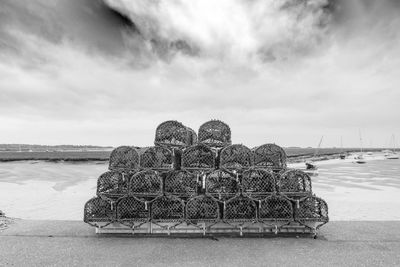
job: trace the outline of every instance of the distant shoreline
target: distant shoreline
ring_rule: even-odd
[[[26,161],[38,161],[59,162],[63,161],[68,162],[78,162],[101,161],[108,161],[110,156],[111,151],[53,151],[49,152],[41,151],[39,152],[0,152],[0,162]]]
[[[104,162],[108,161],[111,153],[111,151],[55,151],[47,152],[43,151],[37,152],[0,152],[0,162],[30,161],[42,161],[58,163],[59,162],[100,162]],[[285,148],[288,159],[288,163],[293,163],[300,162],[313,157],[315,149],[311,148]],[[351,153],[358,152],[358,149],[351,148],[342,150],[335,148],[321,148],[317,160],[327,160],[329,159],[338,158],[341,153]],[[364,152],[377,152],[383,149],[368,149]]]

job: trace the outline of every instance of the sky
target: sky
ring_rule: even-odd
[[[155,128],[165,120],[177,120],[196,130],[209,119],[220,119],[231,126],[233,143],[241,143],[251,147],[266,143],[275,143],[282,146],[317,146],[320,139],[324,135],[323,147],[339,147],[341,136],[345,147],[359,147],[361,134],[364,147],[388,146],[392,133],[400,140],[400,1],[393,0],[171,0],[0,0],[0,143],[103,145],[124,145],[147,146],[153,144]]]

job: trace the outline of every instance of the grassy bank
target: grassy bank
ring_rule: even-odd
[[[74,162],[97,161],[108,161],[111,151],[55,151],[49,152],[41,151],[39,152],[0,152],[0,162],[20,161],[31,160],[41,160],[55,162],[61,161]],[[292,161],[301,158],[306,158],[310,157],[314,154],[315,150],[314,148],[284,148],[290,161]],[[319,156],[324,156],[331,157],[337,155],[342,152],[342,150],[338,148],[321,148],[319,151]],[[354,148],[347,148],[343,150],[349,152],[354,152],[359,150]],[[379,151],[382,149],[371,149],[367,151]]]
[[[66,151],[64,152],[56,151],[54,152],[0,152],[0,162],[18,161],[29,160],[36,160],[55,161],[53,162],[62,161],[76,162],[89,161],[108,161],[111,151]]]

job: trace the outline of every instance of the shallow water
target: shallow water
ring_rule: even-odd
[[[102,173],[107,170],[107,164],[102,162],[76,163],[60,163],[23,161],[25,162],[16,162],[0,163],[0,209],[6,212],[6,216],[28,219],[83,220],[83,207],[86,201],[95,195],[97,178]],[[400,160],[384,160],[380,157],[371,157],[365,165],[354,164],[351,160],[332,160],[319,163],[319,176],[312,177],[313,192],[318,196],[326,200],[329,206],[329,215],[331,220],[400,220]]]

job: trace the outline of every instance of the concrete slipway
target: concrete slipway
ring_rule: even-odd
[[[329,223],[320,230],[318,240],[307,237],[239,238],[175,238],[171,237],[157,238],[110,236],[95,235],[93,228],[79,221],[41,221],[17,220],[0,233],[0,266],[279,266],[400,266],[400,221],[383,221],[379,222],[371,221],[334,221]]]

